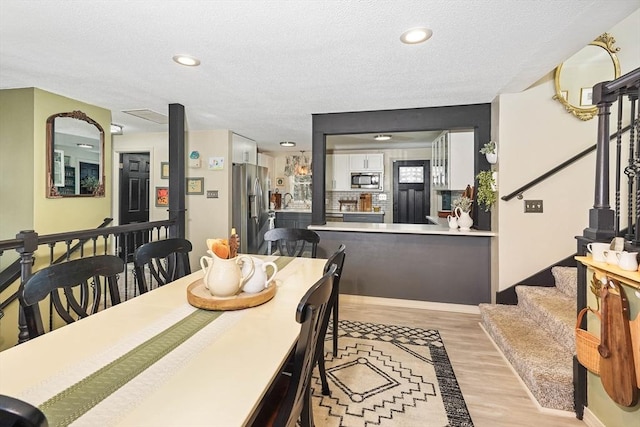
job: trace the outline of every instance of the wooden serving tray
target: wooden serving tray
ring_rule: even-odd
[[[248,293],[242,292],[234,297],[216,297],[211,295],[204,284],[203,279],[200,279],[190,284],[187,289],[187,301],[193,306],[207,310],[239,310],[260,305],[268,301],[274,297],[277,287],[274,279],[271,281],[267,288],[258,293]]]

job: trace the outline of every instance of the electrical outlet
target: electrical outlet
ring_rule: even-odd
[[[218,190],[207,190],[206,195],[207,198],[218,198]]]
[[[543,213],[543,200],[525,200],[524,203],[524,212],[527,213]]]
[[[387,195],[383,193],[379,193],[381,194],[378,194],[378,200],[381,201],[386,201],[387,199]]]

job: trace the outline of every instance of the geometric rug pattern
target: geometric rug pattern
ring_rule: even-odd
[[[400,326],[366,323],[341,320],[339,324],[338,354],[333,358],[331,324],[326,336],[325,347],[325,364],[331,395],[326,397],[321,394],[321,382],[316,368],[312,381],[312,395],[314,420],[317,427],[356,427],[375,426],[388,427],[473,426],[468,410],[438,331]]]

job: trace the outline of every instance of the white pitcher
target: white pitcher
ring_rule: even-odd
[[[448,224],[450,229],[457,229],[458,227],[457,217],[450,215],[448,215],[447,218]]]
[[[622,251],[606,250],[603,253],[606,263],[612,265],[618,265],[619,261],[619,255]]]
[[[460,231],[470,231],[470,228],[473,224],[473,220],[470,216],[469,212],[463,211],[460,207],[456,207],[454,211],[457,219],[457,222],[460,228]]]
[[[214,297],[231,297],[237,294],[248,279],[254,273],[254,265],[251,257],[244,255],[229,259],[225,259],[219,258],[213,251],[207,250],[211,257],[203,256],[200,259],[200,264],[204,274],[203,280],[205,286]],[[248,264],[247,274],[242,274],[240,264]]]
[[[272,262],[262,260],[257,258],[251,257],[255,268],[253,273],[247,280],[242,289],[245,293],[258,293],[265,289],[275,277],[278,271],[278,268],[276,264]],[[249,274],[250,267],[252,266],[247,263],[243,263],[242,272],[245,275]],[[272,267],[272,271],[271,275],[267,275],[267,267]]]
[[[628,252],[624,251],[620,253],[616,253],[618,260],[618,265],[622,270],[631,271],[636,271],[638,268],[638,263],[637,258],[638,252]]]

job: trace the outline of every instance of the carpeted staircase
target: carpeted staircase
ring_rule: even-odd
[[[573,377],[572,358],[575,351],[574,331],[576,316],[577,271],[575,267],[558,267],[551,268],[555,281],[556,287],[517,286],[518,305],[503,305],[481,304],[480,311],[483,326],[538,402],[544,408],[573,411]]]

